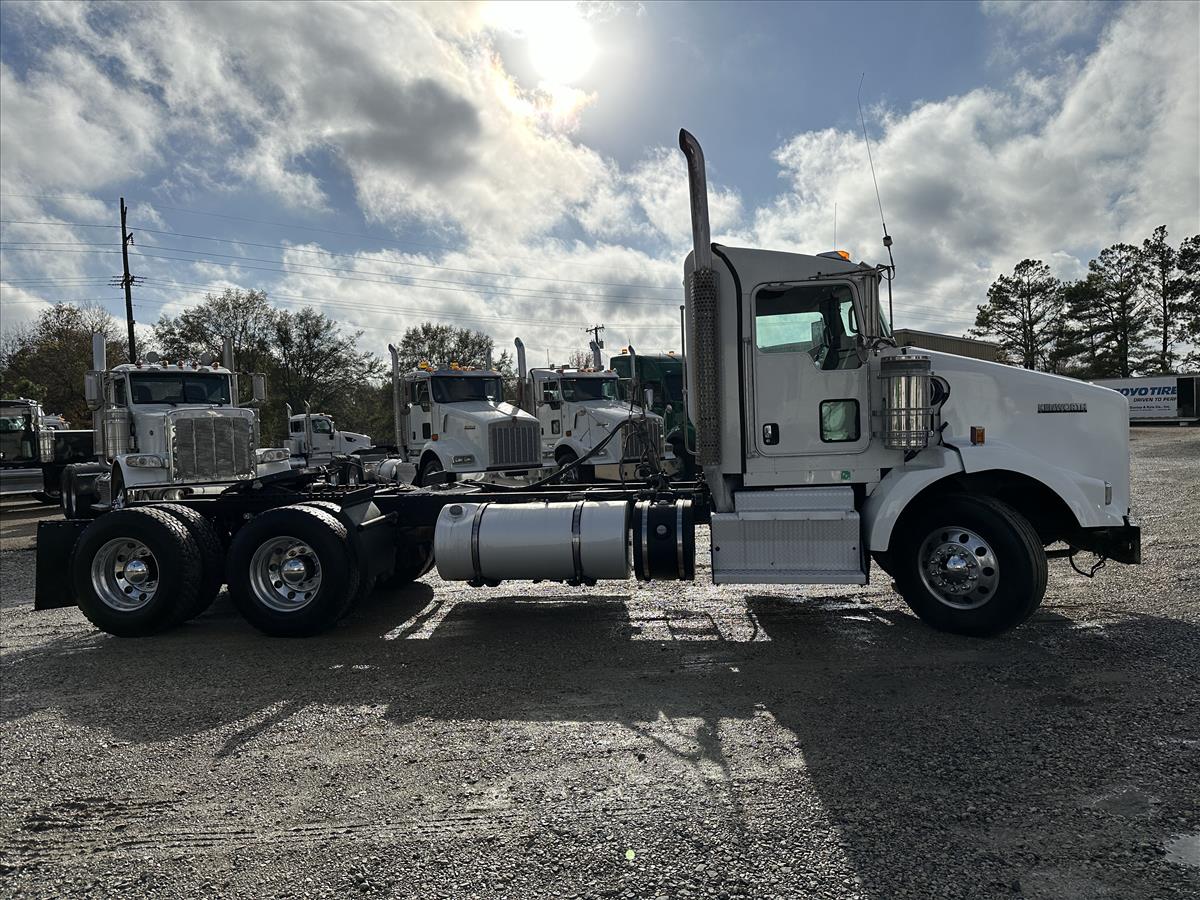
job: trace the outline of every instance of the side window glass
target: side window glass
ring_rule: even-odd
[[[853,399],[824,400],[820,405],[820,425],[822,442],[854,442],[860,439],[859,408],[858,400]]]
[[[806,353],[817,368],[828,370],[859,368],[862,363],[857,347],[858,326],[850,288],[843,284],[807,284],[788,288],[759,290],[755,303],[755,339],[758,350],[765,353]]]

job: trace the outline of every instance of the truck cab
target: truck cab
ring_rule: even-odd
[[[623,401],[635,396],[646,397],[649,390],[651,411],[662,417],[666,443],[686,471],[691,472],[693,465],[693,452],[695,445],[695,430],[688,418],[683,387],[684,381],[684,360],[672,350],[662,354],[629,353],[624,347],[621,353],[610,358],[610,367],[620,378],[620,394]]]
[[[328,461],[336,457],[352,455],[360,451],[372,449],[374,444],[370,435],[339,430],[332,416],[322,413],[312,413],[292,414],[289,406],[288,417],[288,434],[285,443],[294,460],[299,459],[308,463]]]
[[[106,367],[103,344],[95,347],[96,364],[85,380],[86,401],[93,411],[96,464],[70,466],[63,472],[62,501],[68,517],[123,506],[133,499],[172,499],[217,491],[234,482],[290,470],[286,448],[261,448],[257,411],[236,405],[236,373],[214,362],[207,353],[198,360],[168,362],[149,352],[143,361]],[[256,402],[264,393],[261,376],[254,376]]]
[[[531,369],[528,376],[528,392],[539,426],[543,459],[559,468],[595,452],[582,472],[578,467],[568,475],[584,481],[601,480],[636,479],[638,466],[654,457],[670,471],[674,468],[674,456],[665,448],[662,417],[621,399],[617,372],[565,367]],[[611,441],[595,449],[612,435]]]
[[[537,419],[522,409],[503,400],[503,377],[495,370],[463,368],[453,364],[448,368],[436,369],[426,364],[398,378],[396,402],[397,442],[406,460],[415,467],[415,485],[430,485],[445,481],[447,476],[477,479],[489,473],[523,474],[541,464]]]

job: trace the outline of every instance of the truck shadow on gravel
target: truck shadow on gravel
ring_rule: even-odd
[[[249,630],[222,598],[213,612],[189,626],[154,639],[123,640],[97,634],[65,638],[4,659],[5,722],[49,709],[120,740],[155,743],[216,729],[229,730],[216,756],[235,754],[305,707],[381,705],[398,725],[424,719],[511,723],[612,722],[624,727],[669,766],[719,771],[724,782],[691,813],[722,822],[732,841],[750,827],[741,773],[752,761],[787,790],[811,782],[867,897],[892,897],[900,885],[914,896],[937,896],[946,884],[979,884],[981,894],[1014,892],[1032,896],[1168,896],[1191,885],[1189,872],[1162,863],[1159,845],[1200,818],[1196,748],[1200,661],[1200,628],[1177,620],[1133,615],[1099,627],[1044,611],[1012,635],[986,641],[937,634],[906,614],[833,598],[747,597],[743,616],[671,609],[631,618],[626,594],[555,601],[508,597],[439,603],[425,584],[374,598],[330,635],[306,641],[271,640]],[[791,744],[786,759],[747,760],[745,747],[723,748],[721,723],[759,718],[766,712]],[[701,720],[688,753],[665,747],[648,726],[664,719]]]

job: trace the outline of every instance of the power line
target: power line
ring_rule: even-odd
[[[480,275],[490,277],[533,280],[561,284],[572,284],[670,291],[678,291],[679,287],[671,286],[561,278],[552,276],[497,272],[475,269],[392,259],[360,253],[344,253],[322,249],[316,250],[285,244],[272,244],[145,228],[138,228],[137,232],[230,244],[237,246],[248,246],[321,256],[380,262],[385,264]],[[17,239],[3,242],[34,247],[53,246],[110,246],[106,243],[85,241],[35,241]],[[159,245],[151,245],[171,250],[194,253],[207,252]],[[237,256],[233,258],[248,258]]]

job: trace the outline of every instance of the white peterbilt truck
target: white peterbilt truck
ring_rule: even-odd
[[[538,419],[544,465],[563,469],[562,480],[567,483],[639,480],[652,470],[674,475],[680,466],[665,444],[662,417],[620,399],[618,374],[599,365],[587,369],[565,366],[526,369],[523,343],[518,337],[515,342],[517,351],[520,405]]]
[[[236,405],[237,375],[205,354],[197,361],[170,363],[151,351],[144,361],[107,367],[104,337],[96,335],[93,342],[93,369],[85,377],[85,400],[93,413],[95,462],[70,464],[62,472],[61,501],[66,518],[81,518],[111,509],[121,509],[133,500],[163,500],[222,490],[231,483],[289,471],[287,449],[259,447],[259,423],[254,410]],[[265,397],[263,376],[253,375],[252,379],[255,402]],[[226,346],[227,364],[232,365],[232,349]]]
[[[411,581],[435,563],[442,578],[483,585],[511,579],[556,580],[588,586],[601,579],[692,579],[695,571],[695,524],[709,523],[712,579],[715,583],[866,584],[875,559],[919,618],[944,631],[985,637],[1018,626],[1037,609],[1047,585],[1047,557],[1090,552],[1124,563],[1140,563],[1140,530],[1130,517],[1128,407],[1120,393],[1076,381],[977,360],[895,346],[878,297],[885,268],[853,264],[839,254],[818,256],[719,246],[710,242],[703,156],[696,140],[684,130],[679,143],[688,161],[694,248],[685,263],[686,407],[695,427],[700,481],[678,485],[659,475],[636,487],[532,484],[518,491],[485,485],[462,491],[281,485],[183,501],[193,530],[156,504],[138,505],[95,521],[39,524],[37,608],[77,603],[98,627],[117,634],[147,634],[185,619],[212,588],[200,569],[222,572],[236,606],[254,625],[271,634],[310,635],[329,628],[371,584]],[[198,562],[189,548],[222,530],[229,544],[228,557]]]
[[[521,475],[541,465],[537,419],[524,410],[504,401],[502,374],[491,369],[469,369],[452,364],[449,368],[436,369],[426,363],[413,372],[401,373],[397,347],[388,345],[392,361],[393,407],[396,446],[400,449],[401,459],[379,465],[379,481],[394,481],[398,462],[407,460],[415,469],[414,484],[426,486],[459,479],[474,480],[498,473]]]

